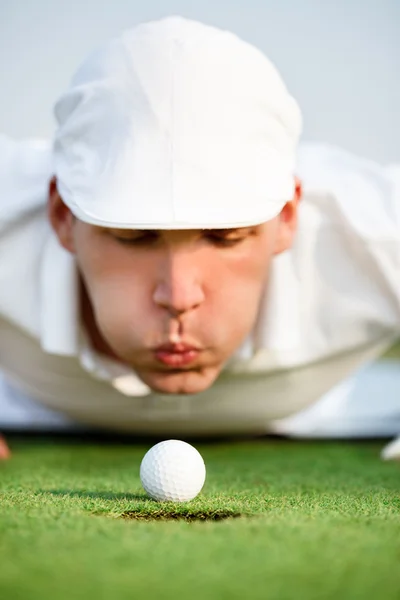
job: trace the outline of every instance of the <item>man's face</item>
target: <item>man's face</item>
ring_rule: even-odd
[[[142,381],[156,392],[178,394],[193,394],[207,389],[214,381],[227,361],[244,340],[253,327],[273,256],[289,245],[294,225],[294,203],[289,217],[284,215],[258,226],[224,230],[202,230],[156,231],[109,229],[93,226],[74,219],[55,189],[50,188],[49,217],[62,245],[75,254],[80,272],[89,300],[98,332],[115,355],[133,368]]]

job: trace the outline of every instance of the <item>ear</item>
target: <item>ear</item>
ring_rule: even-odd
[[[278,232],[274,249],[274,254],[279,254],[290,248],[292,245],[297,228],[298,218],[298,205],[302,197],[302,184],[299,178],[295,177],[295,190],[293,199],[286,203],[278,217]]]
[[[63,201],[58,191],[56,177],[53,177],[50,182],[49,187],[47,211],[50,223],[62,247],[72,253],[75,253],[73,230],[76,219],[68,207]]]

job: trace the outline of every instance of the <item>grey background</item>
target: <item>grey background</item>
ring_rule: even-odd
[[[149,0],[136,1],[131,0],[0,0],[0,131],[17,138],[32,136],[49,137],[54,130],[52,107],[56,98],[66,87],[72,74],[85,55],[97,45],[113,35],[140,22],[173,14],[179,14],[233,31],[265,52],[277,66],[303,110],[305,123],[303,139],[330,142],[382,163],[400,162],[400,0]]]

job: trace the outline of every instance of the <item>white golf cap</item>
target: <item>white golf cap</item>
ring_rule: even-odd
[[[274,218],[293,196],[297,144],[301,131],[301,113],[274,66],[261,52],[231,33],[179,17],[170,17],[135,27],[109,42],[88,57],[77,71],[68,90],[60,97],[54,109],[58,125],[54,142],[54,164],[60,195],[77,218],[92,224],[107,227],[139,229],[185,229],[232,228],[259,224]]]

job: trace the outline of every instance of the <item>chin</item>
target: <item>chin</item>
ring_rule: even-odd
[[[151,371],[144,373],[138,373],[142,381],[152,389],[156,393],[179,395],[193,395],[204,391],[211,387],[215,381],[221,369],[210,368],[199,371]]]

